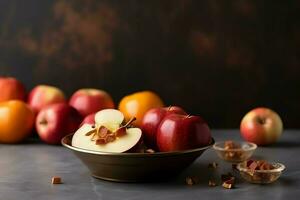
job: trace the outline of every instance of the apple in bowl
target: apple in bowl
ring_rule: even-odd
[[[240,125],[240,131],[243,138],[247,141],[252,142],[258,145],[268,145],[276,142],[280,137],[282,133],[283,129],[283,124],[281,119],[279,115],[274,111],[268,108],[263,107],[259,107],[252,110],[247,113],[243,118]]]
[[[157,149],[157,140],[156,142],[157,132],[158,128],[162,120],[167,116],[171,114],[179,114],[186,115],[186,113],[181,107],[175,106],[169,106],[171,107],[166,107],[162,108],[162,107],[150,109],[150,110],[146,112],[142,120],[142,126],[141,126],[143,133],[144,140],[145,144],[154,149]]]
[[[153,152],[133,151],[140,145],[143,140],[141,129],[132,127],[132,123],[135,118],[131,118],[129,121],[125,122],[123,113],[117,110],[111,109],[105,109],[96,113],[95,118],[95,125],[86,123],[73,134],[65,136],[62,140],[62,144],[73,151],[78,158],[87,166],[94,177],[110,181],[125,182],[141,182],[162,180],[173,177],[191,164],[207,149],[211,147],[214,143],[213,139],[209,137],[210,141],[206,146],[199,146],[198,142],[188,144],[198,144],[194,146],[185,146],[186,149],[182,151],[175,149],[165,152]],[[190,125],[181,126],[180,123],[178,127],[184,127],[187,138],[194,138],[188,136],[196,136],[191,131],[199,128],[199,118],[186,115],[180,115],[178,122],[186,118],[188,119],[185,123]],[[166,128],[163,132],[166,134],[173,134],[174,138],[182,132]],[[177,122],[177,116],[174,116],[175,120]],[[204,126],[204,130],[209,127]],[[191,132],[187,130],[190,127]],[[196,147],[191,150],[190,147]],[[168,117],[173,116],[171,113]],[[195,132],[199,134],[200,131]],[[161,138],[167,138],[163,136]],[[164,119],[169,119],[165,117]]]
[[[131,125],[135,118],[131,118],[128,122],[124,123],[125,118],[122,112],[114,109],[105,109],[95,113],[95,124],[85,123],[74,133],[72,140],[72,146],[95,151],[120,153],[125,152],[138,152],[130,150],[140,145],[145,137],[142,137],[142,134],[146,134],[141,129],[132,127]],[[159,120],[153,120],[153,130],[149,137],[155,137],[157,140],[151,140],[156,142],[158,151],[163,152],[180,151],[200,148],[209,145],[212,140],[210,130],[206,122],[200,117],[187,115],[180,107],[173,107],[173,109],[164,109],[154,110],[148,113],[151,120],[151,113],[154,113],[155,119],[159,118]],[[183,114],[175,114],[179,112]]]
[[[161,152],[172,151],[179,151],[198,148],[204,146],[209,145],[212,140],[210,130],[207,124],[201,117],[197,116],[186,115],[176,114],[170,114],[163,119],[160,124],[157,131],[157,144],[158,148]]]
[[[148,111],[144,116],[142,122],[142,127],[145,144],[154,149],[162,152],[171,151],[178,151],[192,149],[207,145],[211,142],[211,135],[210,130],[206,122],[199,116],[192,116],[187,114],[181,107],[175,106],[169,106],[171,107],[159,108],[155,108]]]
[[[120,111],[113,109],[105,109],[100,111],[95,114],[95,125],[85,124],[77,130],[73,136],[72,141],[72,146],[90,150],[105,152],[116,153],[120,153],[128,151],[136,146],[139,142],[141,140],[142,132],[139,128],[135,128],[129,127],[135,119],[133,118],[123,125],[124,115]]]

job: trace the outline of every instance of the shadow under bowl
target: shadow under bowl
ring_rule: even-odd
[[[207,149],[211,147],[214,143],[213,138],[209,145],[204,147],[189,150],[172,152],[143,153],[111,153],[88,150],[72,146],[71,143],[73,134],[69,134],[62,139],[62,145],[72,150],[75,154],[89,169],[93,177],[106,180],[118,182],[142,182],[161,181],[173,177],[182,171],[187,167]]]

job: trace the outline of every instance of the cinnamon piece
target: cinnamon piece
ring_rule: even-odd
[[[109,129],[104,126],[100,126],[98,127],[92,126],[93,129],[87,132],[85,135],[88,136],[92,135],[91,140],[92,141],[96,141],[96,145],[101,145],[106,144],[110,142],[112,142],[118,138],[116,137],[120,137],[126,134],[126,128],[131,125],[131,123],[137,118],[133,117],[124,125],[116,130],[115,132],[111,132]]]
[[[95,133],[95,128],[91,130],[86,133],[85,136],[89,136]]]
[[[113,142],[116,138],[115,134],[108,134],[105,139],[106,142],[106,143]]]
[[[241,160],[242,156],[243,156],[243,152],[241,148],[241,145],[237,143],[233,142],[235,141],[227,140],[229,141],[225,141],[224,145],[224,149],[228,151],[225,152],[225,159],[230,160]],[[235,151],[230,151],[233,150]]]
[[[54,177],[53,176],[51,180],[52,184],[61,184],[62,182],[61,177],[55,176]]]
[[[209,180],[208,185],[208,186],[213,187],[217,186],[216,182],[213,180]]]
[[[96,140],[96,145],[106,144],[106,142],[105,138],[100,138]]]
[[[192,186],[190,185],[194,185],[198,183],[198,179],[195,177],[186,177],[186,184]]]
[[[106,138],[108,134],[112,133],[110,132],[112,131],[109,131],[106,127],[102,126],[98,129],[97,133],[98,137],[102,138]]]
[[[258,160],[256,161],[252,160],[248,160],[246,164],[247,168],[251,171],[249,173],[252,177],[254,174],[255,170],[270,170],[274,169],[274,166],[266,161],[264,160]]]
[[[250,169],[250,175],[252,175],[252,177],[255,171],[258,166],[257,162],[252,162],[248,168]]]
[[[224,181],[222,185],[224,188],[229,189],[233,188],[235,183],[235,177],[231,176],[230,178],[229,176],[227,180],[225,180],[221,179]]]
[[[229,183],[223,182],[222,186],[227,189],[231,189],[233,186],[233,185]]]

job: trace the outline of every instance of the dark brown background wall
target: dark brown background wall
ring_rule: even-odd
[[[230,1],[208,0],[174,0],[170,1],[153,0],[149,1],[137,0],[116,1],[112,0],[79,0],[71,1],[29,0],[25,1],[9,0],[0,0],[0,75],[8,75],[15,76],[26,84],[28,90],[37,84],[51,84],[60,87],[69,95],[79,87],[96,87],[108,90],[117,103],[123,95],[140,90],[149,89],[158,92],[167,104],[176,104],[182,106],[192,113],[204,116],[213,128],[238,128],[241,117],[250,109],[257,106],[268,106],[279,112],[288,128],[300,128],[298,120],[300,109],[300,59],[299,55],[300,43],[300,1],[286,1],[234,0]]]

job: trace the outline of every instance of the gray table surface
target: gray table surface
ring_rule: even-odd
[[[207,181],[212,177],[219,177],[219,174],[231,171],[231,165],[220,160],[212,149],[208,150],[200,157],[187,169],[172,180],[158,183],[117,183],[99,180],[91,177],[88,170],[70,150],[60,146],[52,146],[36,142],[26,144],[14,145],[0,145],[0,200],[32,199],[55,200],[55,199],[76,200],[103,199],[107,200],[114,199],[134,199],[141,200],[170,199],[174,200],[181,199],[232,199],[237,198],[244,199],[299,199],[300,191],[300,131],[296,130],[289,130],[284,132],[279,142],[272,146],[268,147],[259,147],[254,154],[255,157],[272,161],[278,161],[284,163],[287,167],[279,180],[272,184],[268,185],[259,185],[246,183],[242,179],[238,178],[238,182],[235,189],[227,190],[220,186],[214,187],[208,187]],[[213,130],[213,136],[216,141],[228,139],[236,139],[241,140],[238,130]],[[200,180],[199,184],[191,186],[185,185],[185,176],[199,176]],[[56,185],[51,185],[51,177],[56,175],[62,177],[64,184]],[[207,168],[208,163],[215,161],[219,163],[219,169],[213,172]]]

